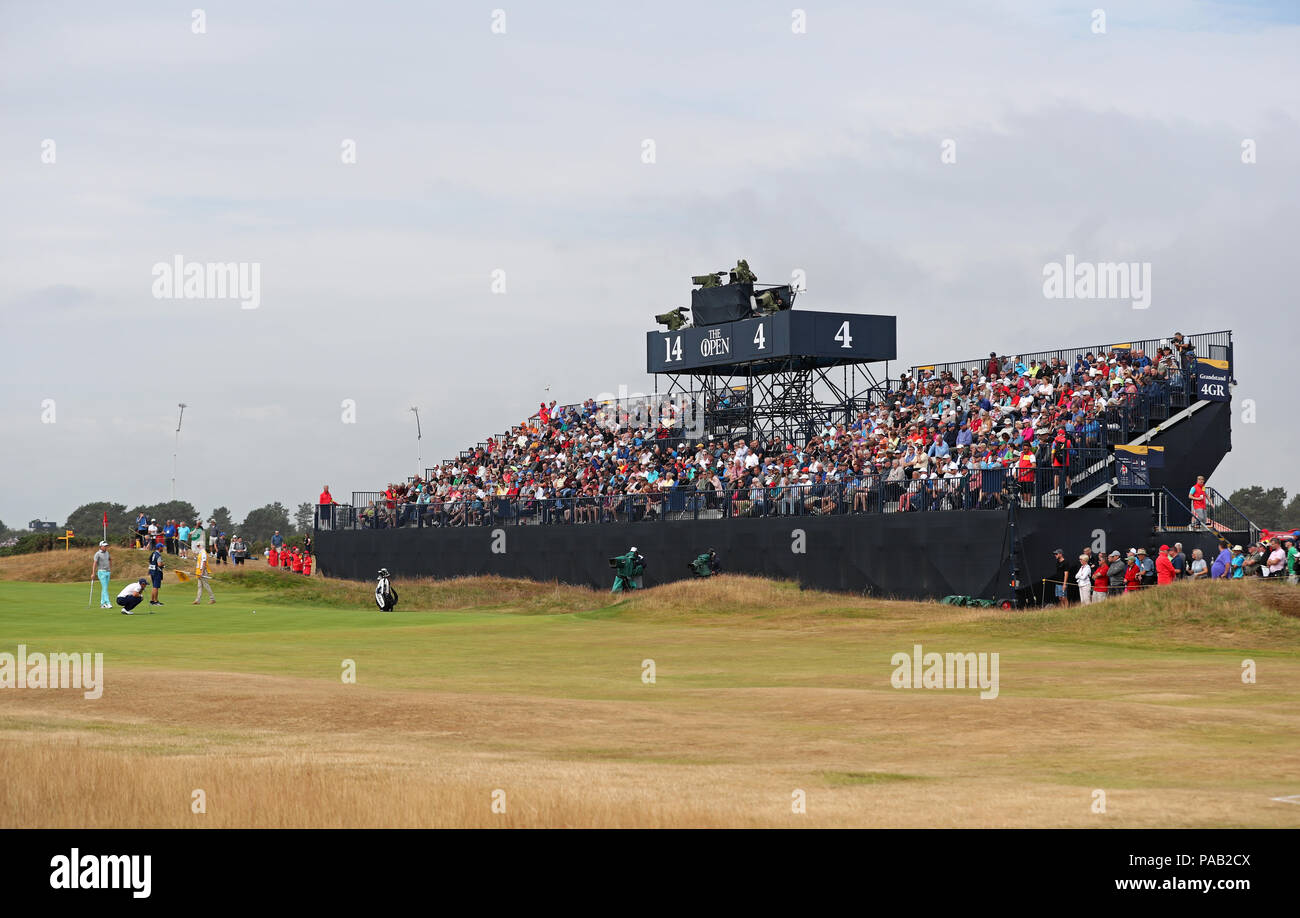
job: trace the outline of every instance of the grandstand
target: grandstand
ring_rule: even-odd
[[[1213,537],[1191,535],[1186,490],[1197,474],[1210,476],[1231,446],[1229,389],[1203,380],[1231,381],[1231,331],[1001,355],[913,367],[896,378],[878,377],[867,365],[893,357],[892,319],[875,325],[855,356],[845,357],[800,339],[800,324],[848,331],[843,314],[784,313],[789,353],[713,360],[669,373],[663,396],[542,407],[531,417],[383,491],[353,492],[352,501],[317,517],[323,570],[337,569],[347,555],[330,550],[348,535],[382,534],[379,544],[390,544],[393,532],[428,531],[443,558],[453,546],[475,545],[472,530],[602,529],[604,535],[549,536],[556,544],[578,546],[648,540],[636,531],[657,522],[686,539],[740,540],[739,529],[698,528],[703,521],[726,520],[750,533],[756,526],[789,532],[777,520],[844,528],[857,539],[872,531],[921,549],[937,527],[967,527],[994,514],[1003,544],[992,567],[1001,571],[1017,553],[1027,558],[1026,527],[1044,531],[1077,530],[1087,516],[1124,519],[1125,541],[1146,543],[1163,531],[1182,531],[1188,544],[1213,548]],[[1250,540],[1254,525],[1212,489],[1211,531]],[[438,575],[500,569],[468,548],[466,557],[447,570],[419,561],[417,570]],[[669,333],[649,333],[649,369],[666,370],[655,354],[673,351]],[[600,583],[605,574],[546,564],[550,577]],[[817,585],[870,590],[874,579],[822,574]],[[736,324],[735,340],[747,341],[758,318]],[[900,595],[927,595],[928,590],[894,582]],[[969,572],[985,591],[999,588]],[[930,580],[946,583],[953,579],[941,571]]]

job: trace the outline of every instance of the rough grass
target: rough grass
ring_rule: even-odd
[[[86,608],[86,564],[47,555],[0,559],[0,648],[104,652],[105,696],[90,702],[75,690],[0,690],[0,826],[1015,826],[1300,825],[1300,808],[1270,799],[1300,793],[1300,625],[1292,587],[1264,583],[1178,585],[1083,608],[1007,612],[802,591],[792,584],[731,575],[616,597],[600,590],[490,578],[402,582],[399,613],[375,612],[368,585],[248,568],[218,572],[217,606],[190,607],[190,585],[167,584],[159,614],[129,618]],[[999,652],[1001,687],[997,700],[979,700],[977,691],[894,690],[892,656],[921,643],[928,652]],[[207,814],[190,811],[194,789],[206,791]],[[1108,813],[1091,812],[1095,789],[1107,791]],[[356,663],[356,684],[339,679],[344,659]],[[1245,658],[1258,667],[1256,684],[1240,680]],[[506,813],[491,810],[495,789],[506,794]],[[806,796],[807,813],[791,812],[796,790]],[[137,559],[118,551],[124,580]]]

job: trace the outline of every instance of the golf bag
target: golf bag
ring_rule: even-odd
[[[393,610],[396,606],[398,601],[398,594],[391,586],[389,582],[389,572],[385,569],[380,569],[374,595],[375,601],[380,611],[388,612]]]

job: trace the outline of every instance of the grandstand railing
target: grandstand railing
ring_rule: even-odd
[[[1251,542],[1257,541],[1260,535],[1260,529],[1221,493],[1212,488],[1207,488],[1206,529],[1220,533],[1247,533]],[[1161,529],[1201,529],[1187,500],[1165,486],[1160,493],[1158,524]]]
[[[357,529],[586,524],[792,516],[873,514],[1001,509],[1013,504],[1021,507],[1060,508],[1077,488],[1068,476],[1078,467],[1064,468],[1002,468],[966,471],[960,476],[903,481],[874,473],[854,482],[827,482],[768,487],[702,489],[682,485],[669,491],[588,496],[568,493],[541,499],[529,496],[446,499],[423,503],[397,502],[392,506],[380,496],[366,505],[317,507],[317,528]]]
[[[1024,363],[1060,360],[1072,369],[1076,356],[1088,353],[1109,355],[1116,350],[1142,351],[1149,357],[1160,347],[1171,346],[1171,336],[1167,338],[1136,340],[1106,345],[1095,345],[1036,351],[1000,351],[999,356],[1005,354]],[[1232,353],[1231,330],[1225,330],[1184,336],[1186,341],[1194,344],[1198,355],[1202,358],[1230,360]],[[946,371],[958,378],[963,371],[974,368],[982,375],[989,359],[987,355],[976,359],[913,367],[913,379],[922,370],[932,371],[937,376]]]

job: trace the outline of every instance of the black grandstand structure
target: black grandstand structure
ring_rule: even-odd
[[[1091,544],[1101,537],[1154,545],[1171,531],[1209,552],[1219,537],[1247,540],[1258,533],[1252,522],[1215,491],[1209,525],[1196,530],[1186,493],[1196,475],[1210,476],[1231,447],[1232,332],[1226,331],[1034,351],[915,366],[891,379],[888,365],[897,358],[895,317],[789,309],[727,311],[696,311],[696,324],[646,333],[647,370],[656,377],[653,396],[555,407],[385,491],[353,492],[351,503],[317,510],[317,543],[322,572],[362,578],[385,566],[397,576],[492,573],[599,585],[609,578],[603,559],[633,544],[683,556],[715,546],[728,569],[789,577],[811,586],[896,596],[935,596],[953,592],[1025,602],[1026,566],[1052,542]],[[744,451],[765,457],[768,471],[711,482],[681,474],[699,457],[734,456]],[[633,454],[651,454],[667,476],[604,474]],[[1056,381],[1032,412],[1015,407],[1025,379]],[[940,455],[896,471],[920,437]],[[791,531],[818,537],[816,557],[790,550]],[[650,583],[688,576],[684,563],[647,574]],[[980,442],[963,446],[954,422],[983,430]],[[570,463],[591,465],[597,489],[578,480]],[[1028,427],[1030,417],[1051,419],[1046,429]],[[976,408],[997,392],[996,411]],[[618,463],[607,462],[622,437]]]

